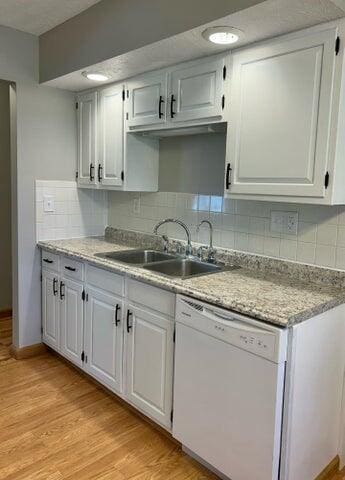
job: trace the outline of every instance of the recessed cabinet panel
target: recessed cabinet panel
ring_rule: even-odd
[[[170,415],[172,398],[173,342],[173,332],[174,326],[173,322],[137,307],[129,305],[131,328],[126,334],[126,352],[127,356],[126,369],[127,388],[126,395],[129,400],[150,416],[166,427],[170,427],[171,423]]]
[[[42,272],[42,317],[43,337],[43,341],[52,348],[58,351],[59,349],[59,335],[60,331],[59,324],[60,326],[59,311],[59,298],[58,291],[59,284],[58,277],[53,273],[43,269]]]
[[[88,290],[88,300],[86,304],[85,327],[85,352],[87,356],[87,363],[85,364],[87,371],[101,382],[116,392],[122,393],[122,362],[123,340],[123,305],[121,300],[89,287]]]
[[[128,127],[134,127],[163,123],[166,121],[166,107],[167,85],[167,73],[162,73],[164,74],[149,75],[129,84],[129,112]]]
[[[60,286],[61,310],[61,327],[62,331],[61,340],[61,353],[67,358],[78,366],[82,366],[81,356],[83,344],[83,299],[82,301],[83,284],[64,278],[62,278]]]
[[[222,91],[224,59],[215,59],[196,65],[181,69],[177,69],[171,73],[171,92],[173,96],[172,100],[171,109],[172,113],[171,117],[172,122],[195,120],[222,115]]]
[[[123,86],[121,85],[99,91],[99,119],[100,123],[99,142],[99,148],[100,156],[97,175],[98,175],[98,180],[101,184],[111,186],[118,186],[122,185],[121,173],[123,169],[124,119],[124,111],[123,106],[124,102],[122,97],[123,93]]]
[[[92,93],[81,95],[77,97],[78,115],[77,114],[78,122],[78,183],[82,185],[96,185],[96,176],[97,146],[97,132],[96,128],[97,116],[97,92],[92,92]]]
[[[233,133],[228,136],[227,157],[233,171],[229,193],[248,193],[257,194],[323,197],[325,193],[324,182],[328,159],[328,142],[330,122],[333,70],[335,54],[334,49],[334,30],[332,30],[249,49],[233,54],[232,85],[230,103],[230,123]]]

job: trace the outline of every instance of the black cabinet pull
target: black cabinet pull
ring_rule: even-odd
[[[226,177],[226,189],[230,189],[229,188],[231,184],[231,173],[232,169],[230,163],[227,164]]]
[[[57,287],[58,281],[55,277],[53,280],[53,293],[55,297],[58,293],[58,289]]]
[[[115,313],[115,324],[117,327],[120,322],[120,319],[118,317],[118,312],[120,311],[120,307],[119,304],[116,304]]]
[[[65,266],[65,269],[70,271],[75,272],[76,270],[77,269],[69,266]]]
[[[54,261],[46,258],[42,260],[45,261],[43,262],[50,264],[54,263],[52,262]]]
[[[101,182],[103,178],[102,174],[103,168],[101,164],[99,164],[98,167],[98,181]]]
[[[162,110],[162,106],[164,102],[164,100],[162,96],[160,96],[159,101],[159,118],[162,118],[164,114],[163,114]]]
[[[60,298],[62,301],[65,297],[65,285],[61,280],[60,285]]]
[[[174,103],[176,100],[175,101],[175,97],[172,93],[171,97],[170,108],[170,114],[171,118],[174,118],[175,114],[173,107]]]
[[[94,166],[91,162],[90,167],[89,175],[90,177],[90,181],[93,181],[95,177],[94,176]]]
[[[132,316],[132,312],[129,311],[131,310],[127,310],[127,333],[130,333],[130,331],[132,328],[132,323],[130,321],[130,317]]]

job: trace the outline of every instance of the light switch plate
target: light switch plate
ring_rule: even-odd
[[[270,230],[275,233],[297,235],[298,225],[298,212],[273,211],[271,211],[271,221]]]
[[[43,198],[43,211],[47,213],[51,213],[55,211],[55,199],[53,195],[44,195]]]

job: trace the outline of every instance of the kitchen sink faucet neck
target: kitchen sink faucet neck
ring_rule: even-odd
[[[212,223],[208,220],[205,219],[201,221],[197,227],[197,232],[199,232],[200,228],[203,224],[205,224],[209,226],[209,239],[208,256],[207,261],[211,263],[215,262],[215,251],[213,247],[213,227]],[[200,256],[202,256],[202,249],[206,247],[200,247],[199,252],[200,252]]]
[[[175,223],[181,226],[185,231],[187,237],[187,241],[186,254],[188,256],[192,255],[191,234],[189,229],[187,225],[181,221],[177,219],[168,218],[161,221],[156,224],[153,230],[154,234],[158,235],[158,229],[163,225],[167,223]],[[167,235],[163,235],[163,240],[165,240],[166,236]]]

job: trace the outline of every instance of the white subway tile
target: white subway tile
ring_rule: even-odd
[[[316,248],[315,263],[320,266],[333,267],[335,266],[335,251],[336,251],[335,247],[333,247],[329,245],[317,245]]]
[[[264,243],[265,237],[262,236],[249,234],[248,239],[248,250],[253,253],[262,254],[264,251]]]
[[[297,250],[297,242],[295,241],[287,240],[285,239],[281,239],[280,246],[280,257],[284,259],[295,260],[296,260]]]
[[[243,251],[248,251],[248,234],[246,233],[239,232],[235,232],[235,249]]]
[[[335,263],[336,268],[343,270],[345,270],[345,248],[341,248],[339,246],[336,250],[336,265]]]
[[[315,262],[315,257],[316,247],[314,243],[297,242],[297,255],[296,257],[297,261],[310,264],[314,264]]]
[[[280,243],[280,238],[270,237],[265,237],[264,244],[264,254],[270,256],[279,257]]]
[[[319,224],[321,225],[318,225],[317,230],[316,241],[318,245],[336,245],[337,233],[337,229],[336,225],[323,224]]]

